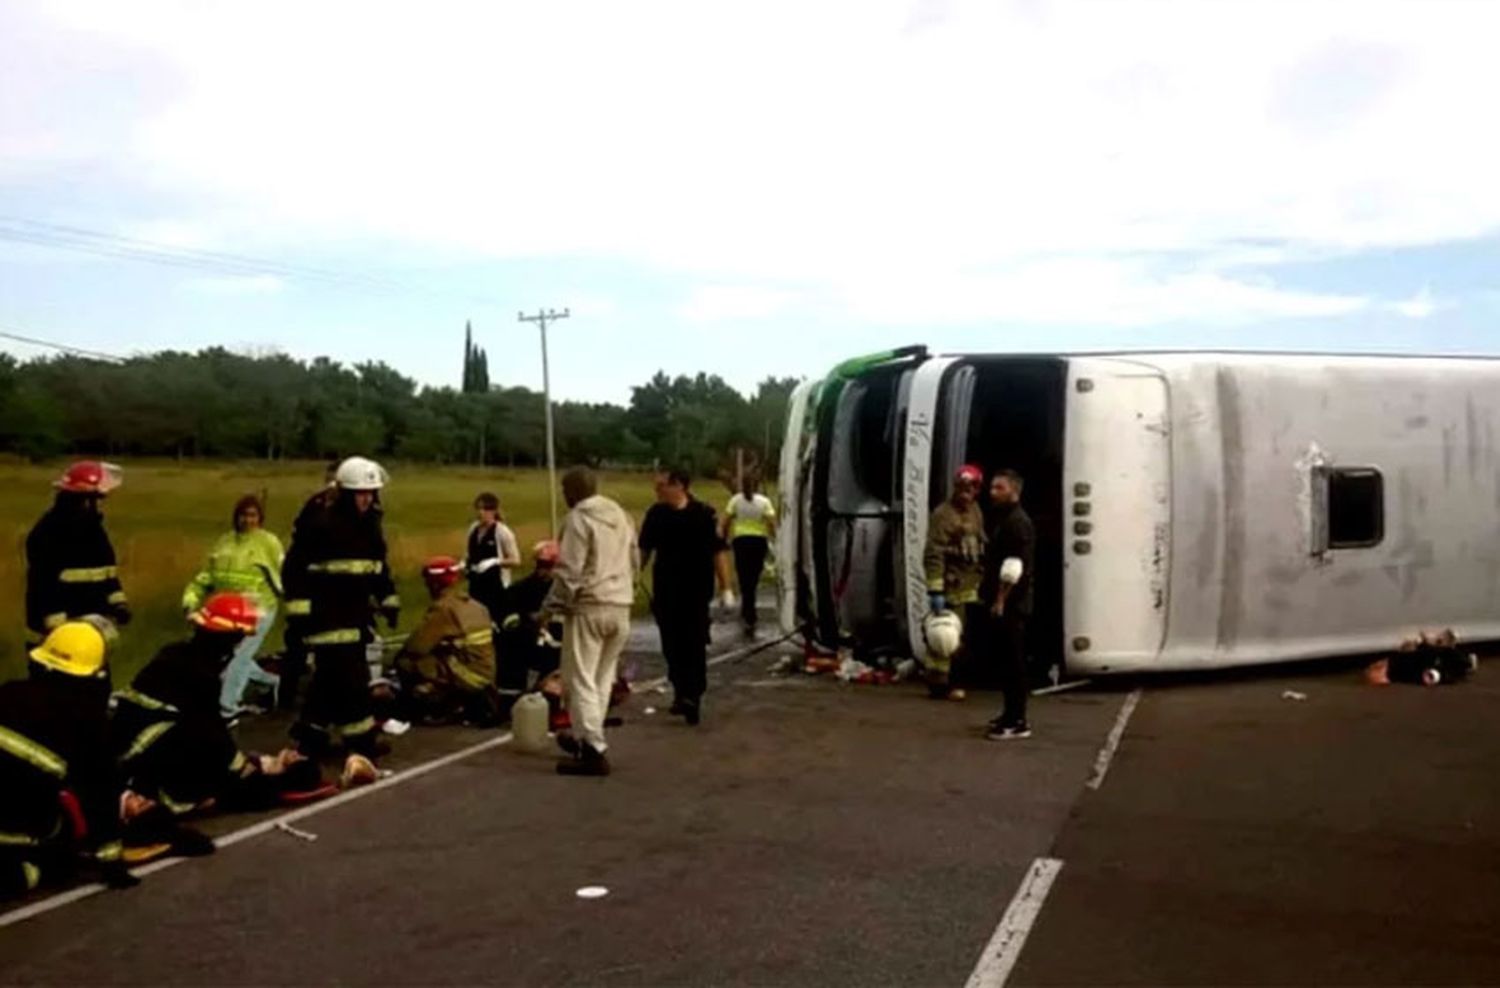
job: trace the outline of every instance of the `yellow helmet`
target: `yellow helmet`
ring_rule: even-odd
[[[48,634],[44,642],[30,653],[31,659],[44,667],[73,676],[91,677],[103,674],[109,646],[108,638],[96,623],[85,620],[75,620],[62,624]]]

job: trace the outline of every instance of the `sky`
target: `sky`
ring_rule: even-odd
[[[1208,347],[1500,353],[1500,134],[1493,125],[1500,4],[1477,1],[901,0],[454,3],[0,0],[0,329],[117,354],[206,347],[386,362],[430,386],[459,384],[465,321],[488,350],[493,383],[540,386],[538,334],[517,312],[568,307],[571,316],[550,329],[553,391],[559,398],[622,401],[652,373],[713,372],[746,390],[768,375],[815,376],[843,358],[904,343],[981,352]],[[56,247],[59,226],[117,256]],[[141,262],[141,243],[192,263]],[[204,252],[250,257],[261,265],[203,263]],[[0,339],[0,349],[31,357],[39,348]]]

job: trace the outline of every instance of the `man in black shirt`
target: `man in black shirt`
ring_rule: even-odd
[[[656,479],[657,503],[648,510],[638,537],[643,567],[654,559],[652,608],[661,636],[663,652],[675,693],[671,713],[684,716],[689,725],[699,724],[701,699],[706,687],[706,653],[710,620],[709,609],[714,594],[717,558],[725,547],[718,531],[714,508],[691,497],[689,476],[679,469],[661,472]]]
[[[1028,690],[1025,662],[1025,624],[1032,611],[1035,534],[1032,521],[1020,502],[1024,480],[1015,470],[1005,469],[994,474],[989,493],[995,512],[996,524],[987,544],[980,594],[981,603],[988,605],[991,624],[988,638],[997,654],[1004,701],[1002,712],[990,724],[986,737],[992,740],[1013,740],[1031,736],[1026,717]]]

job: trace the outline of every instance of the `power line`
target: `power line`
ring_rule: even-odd
[[[125,363],[125,358],[115,355],[73,346],[26,335],[0,328],[0,337],[38,346],[49,348],[74,355],[114,363]]]
[[[416,294],[460,300],[485,305],[499,304],[492,298],[435,291],[376,276],[295,264],[247,255],[183,247],[78,227],[9,216],[0,216],[0,240],[188,269],[226,276],[268,276],[320,283],[330,287],[385,294]]]

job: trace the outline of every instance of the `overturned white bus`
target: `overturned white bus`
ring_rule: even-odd
[[[779,477],[783,521],[778,547],[782,625],[825,646],[848,645],[867,657],[922,655],[921,624],[928,608],[921,562],[929,513],[945,496],[959,464],[1016,468],[1027,478],[1024,501],[1037,528],[1036,601],[1028,648],[1042,662],[1061,662],[1070,675],[1196,669],[1381,651],[1422,628],[1450,628],[1466,640],[1500,640],[1500,359],[1205,353],[935,356],[917,346],[850,361],[794,393]]]

